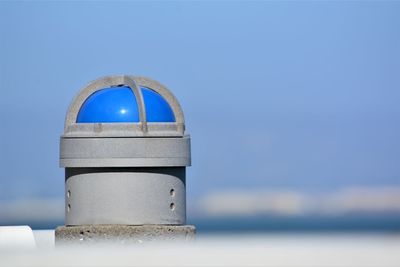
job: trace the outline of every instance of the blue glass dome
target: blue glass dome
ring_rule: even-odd
[[[99,90],[94,93],[86,99],[79,111],[76,122],[79,123],[122,123],[139,122],[139,112],[136,99],[131,89],[125,85],[120,87],[112,87]],[[165,99],[155,91],[145,87],[140,87],[143,97],[146,114],[147,122],[175,122],[174,114],[171,108]]]

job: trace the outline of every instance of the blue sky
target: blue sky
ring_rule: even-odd
[[[188,169],[188,194],[190,200],[212,190],[275,188],[285,188],[321,192],[349,186],[383,186],[400,185],[400,74],[400,2],[314,2],[204,2],[141,3],[137,2],[45,2],[0,2],[0,200],[34,197],[63,197],[63,170],[58,167],[59,136],[62,132],[65,113],[72,98],[88,82],[101,76],[113,74],[131,74],[151,77],[166,85],[178,98],[184,109],[188,131],[192,137],[193,166]]]

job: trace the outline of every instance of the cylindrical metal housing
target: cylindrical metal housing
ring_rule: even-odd
[[[184,134],[184,122],[183,113],[177,100],[166,88],[154,81],[145,78],[129,76],[112,76],[102,78],[91,83],[80,92],[71,105],[67,114],[64,133],[61,137],[60,144],[60,165],[65,168],[65,203],[66,225],[90,225],[113,224],[136,225],[152,224],[167,225],[181,225],[186,223],[186,192],[185,188],[186,172],[186,166],[191,165],[190,148],[190,137]],[[139,118],[138,122],[121,123],[103,122],[81,123],[77,120],[79,112],[87,99],[95,93],[105,88],[114,88],[122,85],[131,88],[134,94],[138,108]],[[170,106],[173,112],[175,121],[171,122],[148,122],[146,116],[147,108],[140,87],[152,90],[161,96]]]
[[[185,167],[133,167],[122,168],[66,168],[66,180],[65,184],[66,200],[66,225],[107,224],[125,224],[132,225],[155,224],[185,224],[186,220],[185,183]]]

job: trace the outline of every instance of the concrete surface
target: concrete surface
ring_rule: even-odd
[[[120,245],[161,241],[170,241],[182,242],[193,241],[195,237],[195,227],[190,225],[143,225],[139,226],[127,225],[82,225],[78,226],[60,226],[55,231],[55,245],[76,245],[83,244],[87,245],[108,244],[115,244]]]

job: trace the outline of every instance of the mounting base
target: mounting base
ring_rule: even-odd
[[[196,230],[194,226],[190,225],[82,225],[78,226],[61,226],[56,228],[55,233],[55,242],[56,246],[63,245],[75,245],[79,244],[86,245],[111,244],[121,245],[132,244],[138,244],[146,242],[161,241],[171,241],[186,242],[194,240]]]

